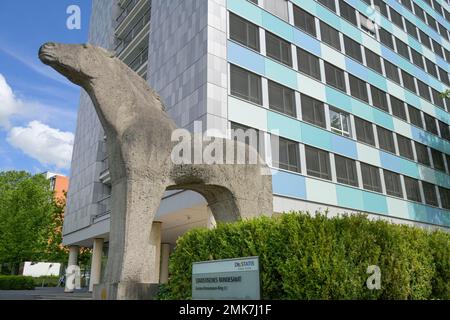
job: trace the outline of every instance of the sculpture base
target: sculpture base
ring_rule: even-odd
[[[96,300],[154,300],[159,290],[159,283],[149,283],[127,282],[120,282],[118,283],[103,283],[94,285],[93,294],[93,299]]]

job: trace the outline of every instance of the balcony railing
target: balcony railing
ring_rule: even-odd
[[[115,49],[116,55],[118,56],[133,40],[142,30],[147,24],[150,20],[151,13],[151,9],[149,8],[146,12],[136,23],[129,31],[124,37],[118,38],[117,37],[118,43]]]
[[[139,1],[140,0],[127,0],[121,8],[122,10],[118,17],[116,19],[117,25],[120,25],[130,13],[134,8]]]
[[[148,46],[147,46],[137,55],[129,65],[129,67],[135,71],[137,71],[148,59]]]
[[[111,195],[109,195],[98,202],[98,212],[93,218],[94,220],[97,219],[102,216],[109,214],[111,211]]]

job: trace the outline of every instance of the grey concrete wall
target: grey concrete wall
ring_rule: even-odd
[[[101,170],[101,160],[104,156],[102,148],[102,142],[104,134],[101,126],[90,99],[86,93],[82,92],[80,98],[80,102],[78,114],[71,170],[71,175],[63,231],[63,235],[66,235],[90,225],[91,215],[97,214],[98,210],[96,202],[102,198],[108,192],[106,186],[99,182],[99,174]],[[93,0],[92,14],[90,23],[89,42],[95,45],[101,46],[107,49],[111,49],[113,44],[114,36],[113,16],[116,2],[111,0]]]

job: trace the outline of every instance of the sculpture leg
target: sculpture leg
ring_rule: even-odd
[[[159,246],[155,232],[160,232],[153,225],[153,220],[166,187],[161,183],[152,179],[131,178],[121,180],[112,186],[112,197],[113,201],[110,231],[110,243],[107,266],[104,281],[94,288],[94,299],[150,299],[154,295],[159,279],[159,261],[156,261],[159,256],[158,250]]]

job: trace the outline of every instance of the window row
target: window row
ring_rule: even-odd
[[[364,163],[319,149],[304,145],[306,175],[337,182],[359,188],[409,200],[447,209],[450,209],[450,190],[442,187],[438,187],[428,182],[422,181]],[[275,136],[272,135],[272,159],[275,153],[278,154],[278,161],[272,164],[276,167],[287,170],[301,173],[301,148],[299,143],[284,138],[278,137],[278,150],[274,149],[277,145],[274,140]],[[438,196],[440,200],[440,206],[439,204]]]
[[[450,81],[449,74],[442,68],[438,66],[430,60],[384,29],[377,25],[371,20],[362,14],[342,0],[339,1],[340,16],[361,29],[376,39],[378,35],[378,40],[406,59],[442,82],[450,86]],[[434,52],[443,58],[446,54],[450,63],[450,52],[443,48],[435,41],[428,37],[428,35],[421,31],[414,25],[405,19],[406,30],[410,35],[419,40],[419,34],[424,43],[429,49],[433,50],[432,45],[435,47]],[[382,4],[378,4],[378,0],[376,0],[375,1],[376,8],[389,8],[382,0],[379,0]],[[387,9],[382,11],[380,12],[388,17]],[[335,30],[336,38],[339,31]],[[344,39],[349,38],[344,35]],[[337,38],[336,42],[339,42],[339,38]],[[397,12],[392,9],[391,12]],[[402,17],[399,15],[401,22]],[[371,2],[367,0],[366,3]]]
[[[296,102],[295,91],[268,79],[267,83],[268,99],[268,108],[331,131],[337,134],[348,137],[386,151],[412,160],[441,171],[450,173],[450,156],[427,146],[348,113],[342,111],[304,94],[299,93],[299,108]],[[231,94],[240,98],[262,105],[262,77],[232,64],[230,70],[230,86]],[[421,117],[420,110],[410,107],[402,110],[406,115],[408,109],[409,118],[416,123]],[[427,129],[435,126],[437,131],[436,119],[424,114]],[[449,127],[442,122],[438,121],[442,125],[441,132],[446,128],[446,134],[450,136]]]

